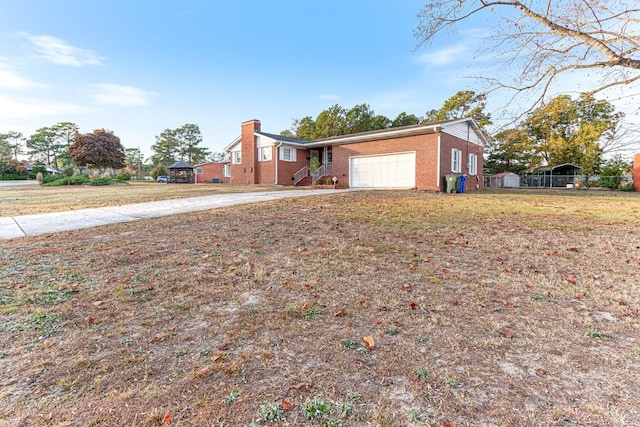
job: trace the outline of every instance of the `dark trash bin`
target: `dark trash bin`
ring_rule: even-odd
[[[445,174],[446,189],[446,193],[454,193],[457,189],[457,185],[458,175],[450,174],[446,175]]]

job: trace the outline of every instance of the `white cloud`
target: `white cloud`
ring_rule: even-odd
[[[22,119],[41,116],[51,116],[87,112],[86,108],[76,104],[64,102],[53,102],[45,100],[33,99],[25,99],[17,100],[13,98],[4,97],[0,96],[0,116],[4,119]]]
[[[40,83],[34,82],[23,77],[16,73],[12,68],[7,62],[5,58],[0,57],[0,88],[13,89],[25,89],[43,86]]]
[[[97,91],[91,96],[95,101],[101,104],[116,105],[127,107],[143,106],[149,104],[151,98],[158,94],[130,86],[115,84],[103,83],[101,84],[95,84],[91,86]]]
[[[462,59],[466,61],[469,59],[468,54],[469,50],[468,46],[461,44],[456,45],[443,49],[420,55],[417,60],[421,63],[425,63],[431,65],[447,65]]]
[[[76,47],[68,44],[56,37],[45,35],[38,36],[27,33],[21,33],[22,36],[35,45],[36,49],[41,57],[56,64],[79,67],[86,65],[101,65],[103,58],[99,56],[91,50]]]
[[[325,101],[335,101],[340,99],[340,97],[339,95],[331,94],[323,94],[319,96],[319,99]]]

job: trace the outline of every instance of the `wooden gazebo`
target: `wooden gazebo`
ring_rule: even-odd
[[[182,160],[180,160],[168,167],[170,179],[169,180],[170,183],[194,183],[194,166]]]

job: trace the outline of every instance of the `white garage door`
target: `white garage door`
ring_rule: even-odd
[[[415,152],[368,156],[363,156],[350,158],[350,187],[359,188],[414,188],[416,175],[416,157]]]

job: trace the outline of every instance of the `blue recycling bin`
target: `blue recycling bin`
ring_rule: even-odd
[[[464,174],[460,176],[460,182],[458,192],[460,193],[464,193],[466,178],[467,177],[466,174]]]

